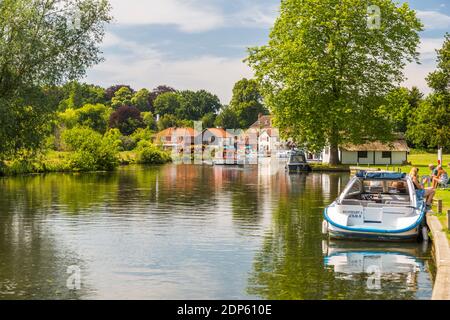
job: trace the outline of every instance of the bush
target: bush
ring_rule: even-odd
[[[71,108],[67,109],[63,112],[58,113],[60,123],[64,125],[64,127],[70,129],[79,126],[88,127],[92,129],[97,131],[102,134],[106,132],[110,115],[111,115],[112,109],[102,104],[87,104],[80,108],[75,110]]]
[[[142,141],[138,144],[137,153],[137,162],[141,164],[163,164],[171,161],[170,155],[166,152],[161,150],[154,145],[147,141]]]
[[[112,170],[118,166],[119,160],[120,133],[116,130],[110,130],[103,136],[97,132],[89,128],[77,127],[66,131],[63,134],[63,140],[66,145],[73,153],[69,156],[68,165],[71,170],[78,171],[85,171]]]
[[[122,136],[120,137],[121,143],[121,151],[131,151],[135,149],[137,145],[136,140],[131,136]]]

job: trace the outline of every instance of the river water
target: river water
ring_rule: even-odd
[[[431,299],[434,266],[429,246],[421,244],[390,244],[322,241],[321,228],[323,208],[333,201],[349,180],[349,174],[316,174],[286,175],[282,164],[275,161],[255,166],[237,167],[182,165],[169,165],[158,167],[131,166],[122,168],[113,173],[55,174],[2,178],[0,184],[0,299],[304,299]]]

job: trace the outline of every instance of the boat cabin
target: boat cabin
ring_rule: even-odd
[[[356,175],[339,198],[339,203],[343,205],[356,205],[365,207],[372,206],[370,207],[395,206],[412,206],[415,195],[414,187],[405,174],[401,173],[365,172]]]

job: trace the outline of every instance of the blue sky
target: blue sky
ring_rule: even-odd
[[[135,89],[146,88],[151,89],[161,84],[169,85],[179,89],[205,89],[217,94],[223,103],[228,103],[231,97],[233,84],[243,77],[252,77],[252,70],[242,62],[246,55],[246,47],[266,44],[270,29],[278,14],[279,0],[111,0],[115,22],[107,27],[107,34],[102,45],[105,61],[89,71],[85,81],[107,87],[113,84],[131,84]],[[425,24],[425,31],[421,33],[421,65],[412,64],[407,66],[405,73],[408,79],[404,85],[409,87],[416,84],[425,93],[430,92],[424,79],[427,74],[435,68],[435,49],[442,46],[444,34],[450,30],[450,0],[412,0],[408,2]]]

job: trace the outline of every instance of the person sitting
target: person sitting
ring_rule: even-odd
[[[433,164],[429,164],[428,167],[431,172],[430,175],[426,176],[425,175],[422,179],[422,183],[425,185],[426,183],[429,187],[432,184],[433,180],[433,178],[437,176],[438,172],[438,171],[435,165]]]
[[[430,210],[433,204],[433,201],[435,193],[435,189],[433,188],[427,188],[425,189],[423,185],[419,182],[419,173],[418,175],[419,170],[417,167],[413,167],[410,172],[410,176],[413,182],[415,189],[417,198],[420,199],[425,199],[427,208],[427,210]]]
[[[433,176],[433,188],[436,189],[440,184],[445,185],[447,185],[449,180],[449,178],[447,172],[443,169],[442,165],[439,165],[437,168],[437,174],[434,178]]]

